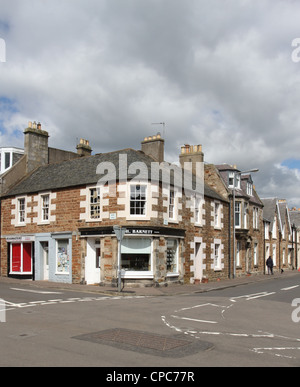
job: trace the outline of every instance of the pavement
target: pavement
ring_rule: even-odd
[[[163,285],[158,287],[150,286],[133,287],[125,286],[120,293],[116,287],[105,285],[92,285],[70,284],[45,281],[36,281],[20,279],[16,279],[5,277],[0,277],[0,283],[9,283],[20,286],[25,284],[34,287],[51,289],[55,289],[75,291],[79,291],[102,294],[113,296],[172,296],[197,293],[203,293],[215,290],[219,290],[227,288],[265,281],[273,281],[281,278],[294,277],[300,279],[300,272],[295,270],[287,271],[281,274],[276,272],[273,275],[255,274],[239,277],[232,279],[225,279],[218,281],[212,281],[207,283],[195,284],[168,284],[168,286]]]

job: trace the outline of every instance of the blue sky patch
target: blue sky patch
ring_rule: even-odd
[[[281,165],[286,167],[290,169],[299,169],[300,171],[300,159],[286,159],[288,160],[284,160],[281,164]]]

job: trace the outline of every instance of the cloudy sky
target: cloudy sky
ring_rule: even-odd
[[[300,1],[296,0],[0,0],[0,42],[5,42],[5,51],[0,44],[0,146],[23,146],[23,131],[29,121],[40,121],[50,135],[50,146],[73,150],[81,137],[89,139],[95,153],[110,151],[130,147],[138,150],[144,137],[160,131],[164,134],[166,161],[177,162],[181,144],[202,144],[206,162],[236,164],[240,170],[260,168],[253,178],[260,197],[273,197],[286,198],[290,206],[300,207],[300,48],[291,44],[300,34],[299,16]],[[165,121],[165,126],[151,124]]]

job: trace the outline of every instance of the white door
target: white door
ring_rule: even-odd
[[[194,265],[195,269],[194,275],[194,279],[201,282],[203,277],[203,260],[202,253],[201,242],[197,242],[195,241],[194,255],[195,257]]]
[[[43,274],[43,279],[47,281],[49,280],[49,254],[48,250],[49,250],[48,246],[48,242],[43,242],[41,243],[42,247],[42,255],[44,271]]]
[[[85,280],[87,284],[96,284],[100,283],[101,279],[100,274],[100,259],[101,255],[100,248],[100,241],[99,239],[89,238],[87,241],[87,254],[85,260]]]

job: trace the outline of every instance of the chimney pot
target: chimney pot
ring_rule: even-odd
[[[79,143],[76,148],[77,148],[77,153],[81,156],[90,156],[92,152],[92,150],[90,146],[89,141],[82,138],[81,138]]]
[[[147,155],[152,157],[160,163],[164,161],[164,139],[162,139],[159,133],[156,135],[145,137],[141,144],[141,150]]]

